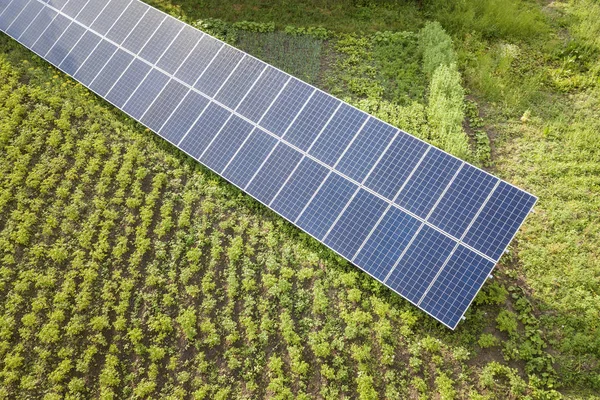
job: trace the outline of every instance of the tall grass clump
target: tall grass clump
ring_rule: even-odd
[[[456,62],[456,54],[454,50],[451,37],[448,35],[439,22],[435,21],[426,23],[419,33],[419,46],[421,50],[423,59],[423,70],[428,76],[432,76],[437,67],[444,64],[449,65]]]
[[[470,155],[468,138],[462,127],[464,116],[464,90],[461,84],[461,77],[456,64],[456,57],[451,38],[442,27],[438,21],[426,23],[419,33],[419,46],[422,53],[423,70],[430,76],[428,105],[426,110],[429,127],[429,140],[435,145],[460,158],[467,159]]]
[[[483,37],[489,39],[531,40],[539,37],[549,31],[540,7],[536,4],[529,3],[518,0],[479,0],[475,1],[457,0],[437,0],[428,3],[429,9],[433,17],[440,22],[446,29],[454,34],[477,33]]]
[[[433,74],[430,84],[427,111],[428,120],[430,127],[430,141],[435,145],[462,159],[466,159],[470,157],[470,152],[468,138],[463,130],[462,125],[464,117],[464,90],[461,84],[461,77],[458,71],[455,63],[448,65],[443,64],[438,67]]]

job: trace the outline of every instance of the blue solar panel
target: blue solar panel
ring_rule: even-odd
[[[67,1],[61,9],[61,12],[66,15],[72,18],[75,18],[81,11],[87,2],[87,0],[79,1],[69,0],[71,1]]]
[[[288,219],[294,221],[328,174],[328,169],[309,158],[304,158],[298,166],[296,170],[292,173],[283,187],[276,197],[271,202],[270,207]]]
[[[181,23],[173,18],[166,17],[140,52],[139,55],[147,61],[154,64],[158,61],[171,43],[176,37],[182,27]]]
[[[164,138],[174,144],[178,144],[185,134],[192,126],[197,118],[208,104],[209,100],[197,93],[188,89],[188,93],[172,114],[160,129],[159,134]]]
[[[500,183],[464,238],[464,243],[471,246],[494,259],[498,259],[510,242],[525,218],[535,203],[535,197],[519,189],[504,182]]]
[[[167,84],[142,117],[141,122],[158,133],[159,130],[188,92],[189,90],[186,86],[174,80],[170,80]]]
[[[362,182],[379,158],[385,149],[391,142],[395,134],[399,130],[378,120],[371,118],[365,125],[339,162],[336,169],[359,182]]]
[[[192,127],[186,134],[185,138],[179,143],[179,147],[191,155],[196,158],[200,157],[210,143],[212,139],[220,130],[232,114],[214,103],[210,103]]]
[[[238,50],[231,47],[224,47],[210,64],[198,80],[194,86],[201,92],[212,98],[228,77],[234,70],[244,56],[244,54]]]
[[[419,306],[441,321],[445,321],[450,326],[456,326],[462,316],[494,267],[494,263],[469,250],[462,246],[458,247],[443,270],[423,298]]]
[[[231,116],[230,112],[220,107],[214,103],[210,103],[186,135],[179,145],[184,150],[195,158],[199,158],[206,149],[212,140]]]
[[[285,84],[289,77],[282,72],[269,66],[257,82],[237,108],[237,112],[246,117],[254,121],[258,121],[267,110],[271,103],[276,97]]]
[[[123,71],[129,66],[133,58],[130,54],[120,49],[118,49],[92,80],[90,84],[90,88],[101,96],[105,96],[113,86],[120,76],[114,71]]]
[[[465,230],[498,181],[498,179],[484,172],[469,165],[464,165],[435,209],[429,219],[429,221],[438,227],[458,238],[462,237]]]
[[[292,124],[284,136],[285,140],[304,151],[308,149],[315,139],[325,126],[337,108],[342,102],[318,90],[311,98]]]
[[[437,200],[460,167],[462,163],[461,161],[444,153],[437,149],[431,148],[429,152],[425,156],[419,167],[408,181],[406,185],[400,192],[396,200],[396,203],[419,216],[425,218],[432,209]]]
[[[140,120],[155,99],[168,82],[169,78],[157,70],[151,70],[143,81],[123,106],[123,110],[136,119]]]
[[[200,159],[200,161],[215,171],[219,173],[224,169],[253,129],[253,125],[235,115],[229,120],[207,149],[204,154]]]
[[[365,185],[389,199],[393,199],[419,162],[429,147],[428,145],[400,131],[397,136],[376,166],[366,180]]]
[[[96,48],[95,48],[87,59],[80,67],[75,74],[75,78],[88,86],[98,74],[103,67],[116,51],[117,47],[106,41],[101,41]]]
[[[384,212],[388,203],[365,190],[361,189],[356,194],[324,240],[324,243],[348,259],[352,258]]]
[[[0,29],[5,32],[9,33],[7,30],[11,24],[18,16],[22,12],[23,8],[27,5],[28,1],[26,0],[13,0],[3,11],[0,17]]]
[[[256,198],[266,204],[269,204],[280,188],[302,157],[300,153],[286,145],[280,143],[274,150],[260,169],[254,178],[245,189]]]
[[[421,223],[415,218],[394,207],[392,207],[386,212],[381,221],[372,232],[370,237],[366,241],[361,249],[359,249],[353,260],[357,265],[362,266],[369,273],[377,279],[383,281],[416,232]]]
[[[7,34],[13,37],[20,37],[21,35],[33,20],[44,6],[37,1],[30,1],[20,12],[18,16],[15,20],[11,22],[10,26],[6,30]]]
[[[223,46],[223,43],[205,34],[199,41],[191,52],[175,73],[175,76],[190,85],[193,85]]]
[[[77,15],[77,21],[86,26],[90,26],[104,9],[107,5],[106,0],[89,0]]]
[[[53,46],[64,31],[67,27],[70,22],[65,16],[59,14],[54,19],[36,40],[31,49],[41,56],[44,57],[48,51]]]
[[[63,59],[59,66],[62,70],[71,75],[74,75],[75,73],[87,58],[90,54],[90,50],[94,48],[100,41],[100,37],[88,31],[86,31],[76,44]]]
[[[91,25],[91,29],[101,35],[105,35],[117,20],[121,14],[126,8],[130,1],[131,0],[111,0],[108,4]]]
[[[299,226],[318,239],[322,239],[352,196],[356,191],[358,186],[337,174],[331,173],[320,188],[296,221]]]
[[[14,0],[0,4],[0,28],[123,110],[294,223],[450,327],[454,328],[537,199],[530,195],[300,81],[136,0],[50,0]],[[58,14],[48,7],[55,7],[65,14]],[[64,15],[75,17],[75,23]]]
[[[406,251],[401,257],[385,282],[389,286],[415,304],[419,302],[420,299],[438,272],[442,267],[456,244],[453,240],[426,225],[424,225]]]
[[[262,164],[267,158],[277,143],[276,139],[270,135],[259,129],[255,129],[251,134],[247,142],[243,145],[230,163],[223,172],[224,177],[241,188],[246,187],[249,182]]]
[[[125,71],[119,78],[107,94],[106,98],[118,107],[122,107],[144,79],[150,70],[150,66],[139,59],[135,58],[130,64]],[[110,62],[104,70],[112,76],[117,75],[109,69]]]
[[[327,125],[310,150],[309,153],[329,165],[334,166],[337,161],[353,138],[359,131],[367,118],[367,115],[348,105],[342,104],[333,117],[328,125]]]
[[[44,8],[26,29],[19,38],[19,41],[24,45],[30,49],[33,45],[50,24],[51,21],[56,17],[57,13],[49,8]]]
[[[235,109],[239,103],[258,78],[266,66],[267,65],[252,57],[245,57],[240,63],[238,67],[231,74],[227,81],[219,91],[215,99],[219,102],[232,109]]]
[[[291,123],[313,91],[315,90],[308,85],[296,79],[292,79],[285,88],[261,121],[261,126],[280,137],[284,134]]]
[[[170,74],[174,74],[192,50],[199,42],[203,35],[202,33],[186,25],[183,30],[168,47],[156,65],[163,70]]]
[[[143,3],[136,1],[132,1],[105,35],[109,39],[120,45],[140,22],[144,14],[149,7]]]
[[[56,43],[53,45],[45,56],[45,58],[53,64],[58,66],[67,55],[71,49],[82,36],[85,32],[84,28],[74,23],[72,23],[62,34]]]
[[[161,24],[166,17],[157,10],[153,8],[149,8],[140,21],[122,43],[122,47],[130,51],[135,54],[138,54],[149,40],[153,34]]]

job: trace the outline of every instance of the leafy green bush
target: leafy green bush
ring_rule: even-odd
[[[461,78],[455,64],[439,66],[435,71],[432,77],[430,85],[427,112],[427,116],[430,127],[430,140],[433,144],[462,159],[469,159],[470,153],[468,138],[463,130],[462,125],[464,117],[464,90],[461,85]]]
[[[427,22],[420,31],[418,36],[419,40],[419,46],[422,53],[423,61],[423,69],[429,76],[433,75],[435,70],[441,65],[445,65],[449,66],[457,61],[451,37],[448,35],[439,22]]]

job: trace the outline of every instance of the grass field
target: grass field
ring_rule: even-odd
[[[600,4],[592,0],[558,2],[471,0],[413,2],[344,0],[267,1],[155,0],[150,3],[204,29],[273,64],[332,93],[539,196],[538,206],[455,332],[446,329],[359,270],[1,33],[0,39],[0,398],[162,398],[229,399],[234,398],[413,399],[517,399],[600,398],[600,377]]]

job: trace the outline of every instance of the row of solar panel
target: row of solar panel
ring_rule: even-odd
[[[455,325],[494,264],[358,185],[358,182],[465,242],[494,258],[498,257],[520,224],[519,220],[502,213],[502,202],[512,202],[524,192],[501,182],[471,228],[466,231],[478,211],[497,185],[498,180],[373,118],[262,63],[136,1],[112,0],[110,7],[91,0],[81,9],[51,1],[52,5],[80,21],[89,21],[93,29],[130,51],[125,51],[62,15],[45,8],[39,1],[12,0],[20,5],[0,19],[0,28],[8,33],[167,139],[317,238],[450,326]],[[312,157],[348,176],[349,180],[316,161]],[[490,226],[506,230],[504,236],[488,230]],[[256,122],[270,133],[256,127],[240,116]],[[93,17],[110,12],[113,19]],[[309,152],[307,157],[289,145]],[[516,212],[527,213],[527,203]],[[175,79],[150,65],[154,63]],[[146,30],[137,33],[138,25]],[[458,295],[448,297],[453,290]]]
[[[91,28],[130,51],[125,51],[60,14],[40,12],[43,5],[38,1],[30,0],[8,32],[95,91],[195,157],[200,158],[225,119],[242,130],[251,127],[229,116],[227,111],[212,103],[199,120],[194,119],[206,107],[207,99],[156,69],[152,69],[151,63],[211,97],[249,119],[328,165],[422,218],[427,217],[447,184],[462,167],[449,192],[427,221],[456,238],[460,238],[482,203],[494,186],[496,179],[435,149],[422,161],[422,166],[402,190],[397,192],[429,146],[353,108],[252,58],[137,1],[113,0],[110,5],[100,0],[89,0],[83,8],[69,7],[69,2],[50,1],[53,6],[82,23],[92,24]],[[464,241],[495,260],[500,256],[505,244],[502,240],[492,247],[467,236]],[[29,26],[19,20],[33,22],[23,36],[19,30]],[[277,96],[276,101],[263,118],[261,116]],[[379,154],[387,148],[384,157],[377,163]],[[184,133],[189,133],[183,142],[179,143]],[[139,59],[130,54],[139,52]]]

